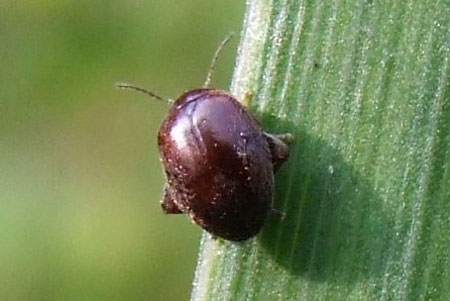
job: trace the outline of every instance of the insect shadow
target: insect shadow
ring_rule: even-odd
[[[295,141],[291,146],[291,156],[285,165],[276,176],[276,181],[285,185],[276,185],[274,208],[286,214],[284,218],[274,215],[269,217],[259,239],[262,245],[278,264],[292,274],[310,278],[316,281],[334,280],[351,282],[360,277],[377,277],[383,274],[387,259],[386,253],[388,248],[389,234],[394,224],[382,209],[382,201],[370,184],[339,152],[325,141],[313,136],[303,129],[299,129],[294,133]],[[282,124],[279,131],[296,129],[296,125]]]

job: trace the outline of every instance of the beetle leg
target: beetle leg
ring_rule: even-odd
[[[274,136],[280,140],[287,144],[291,143],[294,139],[294,136],[290,133],[287,133],[283,134],[275,134],[271,136]]]
[[[269,210],[271,216],[273,216],[278,217],[281,221],[285,221],[284,220],[286,216],[286,213],[274,208],[270,208],[270,212]]]
[[[247,108],[250,106],[253,98],[253,92],[249,90],[247,90],[244,94],[244,96],[242,100],[242,105]]]
[[[289,148],[286,143],[292,140],[292,135],[290,134],[274,135],[264,132],[264,136],[268,144],[271,155],[271,158],[273,167],[273,171],[276,172],[283,163],[288,159],[289,155]]]
[[[160,202],[162,208],[165,214],[181,214],[183,213],[178,207],[174,201],[167,187],[165,187],[164,192],[164,194],[162,199]]]

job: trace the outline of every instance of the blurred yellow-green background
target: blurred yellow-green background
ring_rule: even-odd
[[[114,88],[114,82],[123,81],[139,84],[169,97],[175,97],[185,90],[199,86],[203,83],[215,48],[230,31],[240,32],[245,8],[244,1],[195,0],[183,1],[145,1],[1,0],[0,6],[0,300],[109,300],[113,299],[184,300],[189,297],[196,259],[200,230],[184,216],[164,216],[158,203],[164,183],[156,146],[156,133],[168,106],[133,91],[121,91]],[[224,54],[218,66],[212,85],[222,88],[229,86],[238,38],[236,37]]]

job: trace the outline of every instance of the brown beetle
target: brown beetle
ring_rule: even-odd
[[[204,88],[187,91],[175,100],[158,132],[158,146],[167,181],[161,203],[164,212],[170,214],[184,213],[189,215],[193,221],[214,236],[234,241],[242,241],[254,236],[261,230],[272,203],[274,186],[274,173],[289,156],[289,150],[285,142],[290,139],[290,135],[272,135],[264,132],[256,119],[228,92],[207,88],[218,56],[231,35],[222,42],[215,54]],[[119,84],[118,87],[139,90],[159,99],[163,99],[147,90],[126,84]]]

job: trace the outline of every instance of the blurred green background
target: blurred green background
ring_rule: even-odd
[[[0,5],[0,293],[0,300],[93,300],[118,299],[183,300],[189,297],[196,259],[200,230],[184,216],[164,216],[158,203],[164,183],[157,153],[156,134],[168,106],[138,93],[114,89],[114,83],[120,81],[135,83],[169,97],[175,97],[185,90],[200,86],[204,81],[213,53],[221,40],[231,31],[240,32],[245,8],[244,1],[195,0],[183,1],[111,1],[33,0],[21,1],[1,0]],[[220,88],[228,88],[239,37],[235,37],[219,63],[213,85]]]

